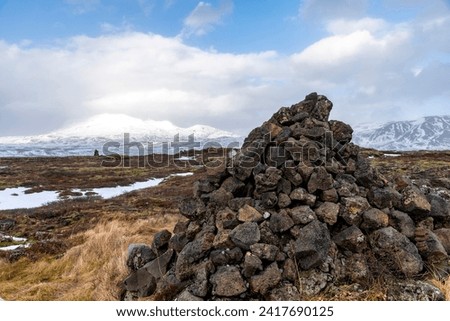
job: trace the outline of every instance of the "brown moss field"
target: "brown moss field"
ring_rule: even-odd
[[[102,157],[68,157],[58,158],[0,159],[0,188],[26,186],[34,191],[49,190],[68,191],[74,188],[88,188],[123,185],[156,177],[166,177],[172,173],[193,172],[192,176],[171,177],[156,187],[139,190],[106,200],[99,198],[88,198],[60,201],[40,208],[0,211],[0,219],[15,219],[16,225],[5,233],[15,236],[27,238],[32,244],[30,248],[9,252],[0,252],[0,297],[6,300],[118,300],[120,296],[119,284],[127,275],[126,260],[128,244],[133,243],[151,243],[154,234],[163,229],[171,231],[176,222],[184,218],[178,212],[178,204],[180,200],[191,195],[193,182],[205,175],[205,169],[196,163],[169,160],[169,166],[156,166],[166,159],[159,159],[151,165],[139,158],[128,158],[124,166],[113,166],[110,158],[106,166]],[[406,174],[415,179],[427,178],[440,184],[450,183],[450,152],[406,153],[398,157],[387,157],[379,151],[365,150],[364,154],[369,155],[373,165],[388,178],[398,173]],[[368,288],[357,290],[351,287],[342,287],[337,293],[331,290],[308,300],[386,300],[387,285],[381,280],[373,280]],[[428,278],[450,299],[450,280],[437,280],[430,274]]]
[[[128,245],[132,243],[151,243],[153,234],[163,229],[171,230],[174,224],[182,218],[178,213],[177,207],[179,200],[192,194],[192,183],[205,172],[195,164],[192,166],[186,162],[172,162],[168,167],[154,167],[134,157],[127,166],[108,167],[102,166],[100,158],[89,157],[72,158],[24,159],[1,159],[0,164],[9,168],[0,174],[0,183],[3,188],[21,186],[39,186],[39,190],[55,190],[64,191],[68,189],[123,185],[156,177],[166,177],[173,173],[188,172],[196,172],[193,176],[171,177],[158,186],[128,193],[111,199],[89,198],[60,201],[40,208],[0,211],[0,219],[12,219],[16,221],[15,228],[6,232],[13,236],[27,237],[32,243],[31,248],[8,252],[0,252],[0,297],[6,300],[117,300],[120,294],[119,283],[127,274],[125,263]],[[59,177],[61,172],[72,174]]]

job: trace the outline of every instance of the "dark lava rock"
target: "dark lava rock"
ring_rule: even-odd
[[[306,205],[302,205],[289,209],[289,214],[293,220],[294,224],[300,224],[305,225],[311,222],[316,219],[317,219],[315,212],[310,208],[311,207]]]
[[[197,199],[186,199],[181,202],[179,210],[182,215],[189,219],[195,219],[202,218],[203,216],[206,212],[206,208],[204,204],[201,200]]]
[[[276,286],[281,280],[281,272],[278,267],[276,262],[271,263],[264,271],[257,275],[251,277],[250,282],[250,287],[253,292],[262,294],[263,295],[267,294],[268,291]]]
[[[151,246],[153,251],[158,254],[159,253],[161,249],[166,248],[169,242],[172,235],[168,230],[163,230],[155,234],[153,241]]]
[[[450,228],[442,228],[433,231],[439,239],[441,243],[445,249],[448,255],[449,253],[450,255]]]
[[[150,247],[144,244],[130,244],[128,248],[128,252],[127,265],[130,270],[135,271],[139,269],[152,260],[156,258],[156,254],[155,254]]]
[[[216,213],[216,217],[215,224],[218,230],[224,229],[228,229],[236,227],[239,223],[236,213],[231,210],[228,208],[225,209],[220,211]]]
[[[285,208],[289,207],[289,206],[292,202],[290,198],[287,194],[281,193],[278,196],[278,206],[281,208]]]
[[[317,196],[310,194],[303,188],[299,187],[291,192],[290,196],[291,200],[298,201],[300,201],[300,203],[312,206],[315,204]]]
[[[238,216],[238,220],[242,222],[259,222],[263,220],[263,217],[260,212],[253,207],[248,205],[244,205],[243,207],[239,209]]]
[[[204,179],[202,180],[200,180],[194,183],[193,189],[194,191],[194,196],[200,196],[205,193],[210,193],[214,191],[215,189],[215,187],[213,183],[208,180]]]
[[[347,250],[354,252],[361,252],[367,248],[367,242],[366,237],[360,229],[356,226],[352,225],[334,236],[333,241],[340,247]]]
[[[342,206],[340,214],[345,221],[350,225],[359,225],[362,220],[362,215],[366,210],[370,208],[368,201],[364,198],[359,196],[351,197],[342,198],[341,202],[343,206]]]
[[[442,292],[436,287],[424,281],[409,280],[407,281],[398,281],[394,284],[390,285],[387,292],[387,300],[394,301],[444,301],[445,298]]]
[[[321,223],[315,220],[310,223],[301,229],[300,237],[294,242],[293,253],[302,269],[307,270],[318,266],[324,262],[327,256],[331,243],[330,235],[327,227],[325,223]]]
[[[291,218],[287,213],[286,211],[280,211],[279,213],[275,213],[270,217],[270,221],[269,225],[271,230],[276,233],[283,232],[289,230],[294,224],[293,220]]]
[[[268,167],[263,175],[263,173],[262,173],[255,176],[255,178],[256,192],[261,194],[262,193],[268,192],[276,190],[279,180],[280,182],[282,172],[278,169],[275,167]]]
[[[332,188],[321,192],[321,200],[325,202],[334,202],[334,203],[338,202],[339,198],[339,197],[335,188]]]
[[[372,208],[364,212],[362,216],[363,220],[361,224],[361,228],[367,230],[373,230],[385,227],[387,227],[389,223],[389,217],[387,214],[380,210],[375,208]]]
[[[307,187],[309,193],[314,193],[318,190],[324,191],[332,188],[333,186],[333,179],[332,175],[328,173],[325,167],[319,166],[321,167],[317,167],[311,175],[308,182]]]
[[[250,252],[247,252],[244,259],[243,266],[243,275],[248,278],[254,275],[258,270],[262,270],[263,268],[263,264],[260,258]]]
[[[230,234],[230,237],[233,243],[245,250],[249,250],[251,245],[259,242],[261,237],[259,228],[257,223],[253,222],[245,222],[233,229]]]
[[[227,207],[230,200],[233,199],[233,194],[222,187],[217,190],[216,190],[210,194],[210,197],[209,202],[213,204],[220,208],[224,208]]]
[[[407,214],[403,212],[395,210],[390,211],[390,225],[397,229],[397,230],[410,239],[414,238],[415,228],[415,224],[411,217]]]
[[[408,277],[409,277],[419,274],[423,268],[423,261],[414,244],[405,236],[392,227],[385,227],[374,232],[369,236],[370,243],[374,252],[384,264],[395,272],[399,272]]]
[[[182,281],[187,278],[193,274],[193,263],[206,256],[208,251],[212,248],[215,235],[212,233],[205,233],[202,237],[188,243],[179,254],[176,263],[176,275],[178,279]]]
[[[376,187],[384,187],[384,181],[380,174],[375,169],[371,167],[369,162],[362,156],[358,156],[356,164],[356,169],[354,173],[357,183],[367,188]]]
[[[255,255],[262,260],[275,261],[279,252],[279,248],[276,246],[271,244],[257,243],[250,246],[251,253]]]
[[[169,248],[172,249],[178,253],[181,252],[184,247],[189,241],[185,234],[183,233],[179,233],[181,234],[176,234],[170,239],[169,244]]]
[[[278,198],[276,193],[272,191],[273,192],[267,192],[262,194],[261,196],[261,200],[263,207],[269,209],[273,208],[277,205],[278,201]]]
[[[378,188],[379,187],[374,187],[369,190],[367,197],[368,200],[371,205],[379,209],[390,208],[397,207],[400,202],[402,196],[394,188],[390,187]]]
[[[352,138],[353,129],[348,125],[340,121],[332,120],[328,123],[330,123],[330,128],[333,133],[333,138],[337,141],[342,144],[345,144],[350,142]]]
[[[413,214],[418,214],[429,213],[431,210],[431,205],[428,201],[426,197],[417,187],[411,185],[403,189],[401,202],[399,206],[399,209],[405,212]]]
[[[427,198],[431,206],[430,216],[438,218],[449,218],[450,216],[450,202],[446,200],[442,197],[436,194],[429,194],[428,193]]]
[[[243,255],[242,251],[239,247],[235,247],[232,249],[221,249],[213,251],[210,254],[211,261],[216,265],[226,265],[230,264],[239,263],[242,259]]]
[[[156,289],[156,280],[146,269],[142,268],[133,272],[125,279],[123,283],[126,290],[134,294],[138,297],[145,297],[151,295]]]
[[[322,204],[314,211],[319,219],[329,225],[334,225],[337,221],[340,208],[339,204],[328,202],[326,202]]]
[[[301,297],[300,294],[298,290],[294,285],[287,283],[272,289],[268,295],[268,300],[275,301],[299,301]]]
[[[238,296],[239,295],[247,290],[245,283],[240,273],[238,268],[233,266],[221,266],[216,270],[218,271],[211,276],[211,282],[213,285],[213,289],[212,291],[214,295],[226,297]]]
[[[225,189],[225,191],[229,192],[235,195],[243,191],[245,184],[241,181],[238,179],[234,177],[229,177],[222,183],[221,187]]]
[[[253,198],[249,197],[242,197],[238,198],[235,198],[231,200],[230,199],[229,206],[231,210],[237,211],[241,208],[247,205],[254,207],[255,203],[255,201]]]
[[[163,276],[167,271],[168,264],[169,264],[172,258],[174,251],[170,249],[163,254],[157,258],[146,264],[145,264],[143,268],[144,268],[157,280]]]

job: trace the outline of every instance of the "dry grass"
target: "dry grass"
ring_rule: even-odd
[[[385,285],[377,283],[374,283],[370,288],[366,289],[362,289],[359,287],[351,284],[349,285],[341,285],[315,297],[311,298],[312,301],[385,301],[387,294],[387,289]]]
[[[123,280],[127,273],[125,263],[128,245],[132,243],[151,243],[153,234],[165,228],[171,231],[179,216],[173,215],[164,215],[166,216],[152,217],[135,221],[117,219],[98,223],[94,228],[73,236],[70,241],[79,243],[69,249],[63,256],[57,259],[53,257],[44,257],[35,262],[31,262],[27,259],[22,259],[14,263],[0,262],[0,297],[7,300],[118,300],[118,283]]]
[[[441,281],[434,278],[429,282],[438,288],[439,288],[444,295],[446,301],[450,301],[450,276],[445,280]]]
[[[37,209],[2,211],[0,219],[13,219],[17,222],[11,235],[27,237],[34,244],[30,248],[22,252],[22,259],[13,253],[0,253],[0,297],[8,300],[119,300],[119,284],[127,275],[125,261],[129,244],[134,243],[151,243],[153,234],[163,229],[172,230],[173,226],[180,218],[177,207],[180,200],[192,194],[193,183],[200,176],[205,174],[202,170],[194,175],[183,177],[173,177],[156,187],[139,190],[106,200],[96,198],[58,202]],[[184,169],[173,166],[160,169],[154,167],[136,168],[136,163],[132,167],[120,168],[102,168],[99,164],[100,158],[56,158],[54,159],[39,159],[8,160],[11,171],[20,173],[20,184],[32,178],[39,182],[32,186],[42,185],[51,189],[54,183],[57,188],[63,190],[72,188],[66,184],[78,184],[82,180],[81,188],[88,184],[103,186],[106,182],[114,185],[126,180],[135,181],[152,177],[164,177],[177,172],[193,170],[190,168]],[[53,170],[83,172],[82,176],[77,176],[78,182],[67,180],[61,187],[57,181],[61,175],[53,175]]]

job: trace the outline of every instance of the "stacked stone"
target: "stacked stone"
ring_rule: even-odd
[[[163,231],[156,235],[151,246],[141,245],[130,245],[128,265],[132,274],[124,281],[125,299],[153,295],[155,299],[200,300],[297,300],[316,294],[330,286],[346,283],[364,283],[381,275],[390,275],[397,278],[413,278],[423,273],[425,265],[438,267],[440,272],[448,270],[448,258],[450,230],[446,228],[450,215],[449,203],[436,195],[427,197],[406,178],[400,177],[394,182],[387,182],[359,152],[359,148],[351,143],[352,131],[351,126],[339,121],[327,121],[333,104],[324,96],[311,93],[301,102],[290,107],[283,107],[261,126],[253,130],[246,139],[240,152],[227,163],[213,162],[206,164],[208,177],[195,183],[194,197],[183,202],[179,210],[188,220],[177,224],[173,232]]]

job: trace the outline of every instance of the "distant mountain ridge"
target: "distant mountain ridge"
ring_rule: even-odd
[[[0,157],[68,156],[93,155],[94,150],[98,149],[102,154],[104,144],[110,142],[124,143],[124,134],[129,133],[129,143],[138,142],[146,146],[148,142],[155,142],[153,152],[162,152],[161,142],[173,142],[175,135],[179,135],[181,142],[188,142],[188,136],[194,134],[195,140],[203,146],[206,142],[215,142],[225,147],[242,143],[243,137],[227,131],[204,125],[196,125],[186,128],[178,127],[167,121],[143,120],[121,114],[101,114],[93,117],[83,122],[42,135],[28,136],[16,136],[0,137]],[[405,121],[396,121],[383,124],[365,124],[354,126],[353,142],[359,146],[384,150],[395,150],[399,151],[416,150],[450,150],[450,115],[444,116],[428,116],[417,120]],[[124,148],[116,151],[109,149],[122,155]],[[130,149],[131,154],[139,152],[135,149]]]
[[[101,114],[80,123],[45,134],[32,136],[14,136],[0,137],[0,157],[35,156],[61,156],[92,155],[96,148],[101,152],[104,144],[110,142],[124,143],[124,134],[129,133],[129,142],[138,142],[146,146],[151,142],[155,143],[155,152],[159,152],[158,147],[163,142],[173,142],[175,135],[179,135],[180,142],[187,142],[190,135],[194,135],[195,142],[203,143],[214,141],[225,147],[234,140],[239,142],[243,139],[238,135],[209,126],[203,125],[196,125],[186,128],[178,127],[168,121],[143,120],[122,114]]]
[[[383,150],[395,150],[399,151],[422,150],[450,150],[450,115],[442,116],[427,116],[416,120],[406,121],[396,121],[374,126],[361,125],[353,127],[354,131],[353,136],[353,142],[359,146]]]

